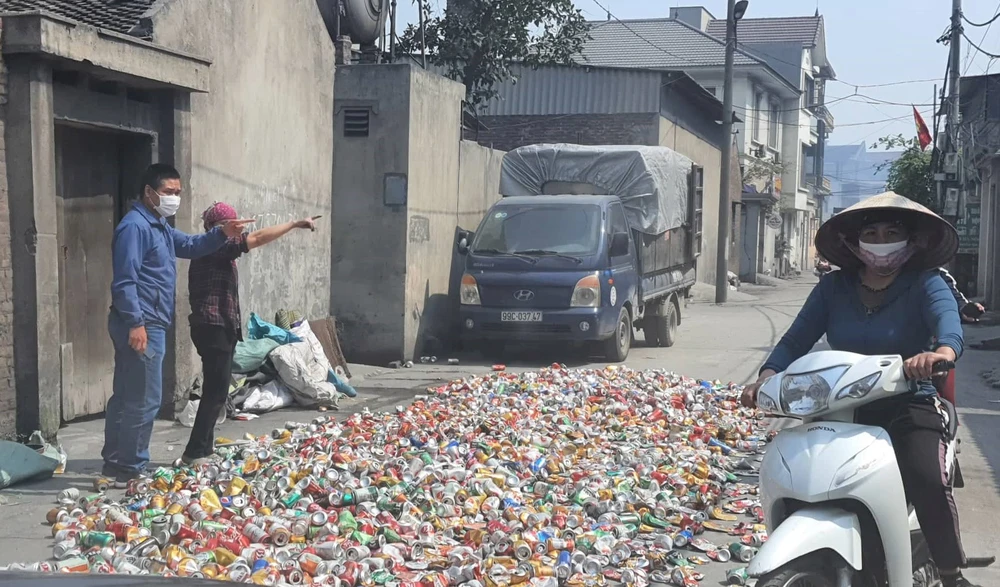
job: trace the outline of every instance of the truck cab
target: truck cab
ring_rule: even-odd
[[[545,195],[504,198],[489,211],[474,235],[460,235],[459,250],[468,257],[460,288],[460,315],[463,338],[477,342],[524,341],[605,342],[611,355],[622,360],[627,356],[632,340],[632,318],[637,301],[638,277],[635,259],[636,252],[620,199],[614,196]]]
[[[695,280],[696,259],[701,249],[701,221],[703,170],[689,159],[665,147],[631,146],[588,146],[559,144],[525,146],[505,154],[500,175],[501,200],[492,206],[475,232],[458,235],[458,252],[466,257],[460,288],[459,327],[464,344],[489,351],[506,342],[568,344],[597,343],[609,361],[623,362],[631,349],[634,327],[643,328],[647,342],[655,346],[672,346],[680,320],[680,298],[686,297]]]

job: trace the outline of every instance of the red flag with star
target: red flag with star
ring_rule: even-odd
[[[925,122],[917,109],[913,105],[913,111],[915,122],[917,129],[917,136],[921,149],[924,150],[932,143],[932,138],[929,130]]]

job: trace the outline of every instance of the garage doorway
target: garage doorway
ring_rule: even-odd
[[[137,192],[140,174],[151,161],[153,140],[148,136],[114,131],[92,126],[58,123],[55,127],[55,149],[59,264],[60,354],[62,363],[61,409],[63,422],[103,413],[112,392],[114,362],[113,349],[107,330],[107,319],[111,301],[110,287],[112,276],[111,244],[115,228],[130,205],[132,195]]]

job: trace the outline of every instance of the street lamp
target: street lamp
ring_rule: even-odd
[[[748,0],[728,0],[726,35],[722,138],[719,205],[718,213],[719,217],[717,242],[716,293],[715,300],[717,304],[726,303],[728,295],[728,257],[731,209],[729,194],[731,182],[731,175],[733,107],[733,74],[736,45],[736,33],[737,21],[743,18],[748,7]]]
[[[748,0],[740,0],[735,3],[733,14],[735,20],[738,21],[742,19],[747,9],[749,4]]]

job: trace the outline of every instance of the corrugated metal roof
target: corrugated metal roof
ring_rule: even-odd
[[[586,43],[582,52],[581,62],[602,66],[619,67],[682,69],[723,66],[725,61],[724,42],[675,19],[640,19],[622,21],[616,20],[592,23],[591,40]],[[762,62],[741,51],[736,51],[735,65],[754,65]]]
[[[507,115],[596,114],[631,113],[651,113],[660,111],[660,90],[663,74],[658,71],[556,66],[547,66],[534,69],[527,67],[515,67],[514,72],[518,79],[516,83],[508,82],[499,85],[499,98],[490,102],[483,114],[492,116]]]
[[[750,44],[787,43],[785,42],[801,43],[805,46],[811,47],[817,45],[823,24],[823,16],[805,16],[797,17],[757,18],[739,20],[738,30],[739,40],[743,43]],[[707,28],[707,33],[723,40],[726,33],[726,21],[722,19],[711,20]]]
[[[85,24],[121,33],[128,34],[139,23],[140,19],[158,0],[0,0],[0,13],[25,13],[39,11],[44,11]]]

